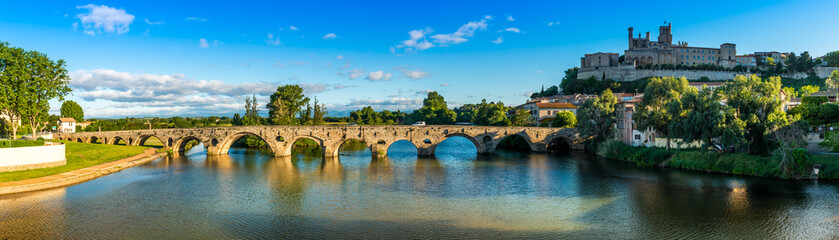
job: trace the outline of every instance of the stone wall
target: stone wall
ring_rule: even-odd
[[[21,147],[13,148],[0,148],[0,172],[15,171],[61,166],[66,164],[65,151],[65,145],[59,144],[60,145],[44,146]]]
[[[580,69],[578,73],[578,79],[585,79],[590,77],[594,77],[599,80],[605,76],[606,79],[612,79],[616,81],[632,81],[644,78],[653,77],[680,77],[684,76],[688,79],[695,80],[705,77],[713,81],[728,80],[732,79],[737,75],[749,74],[741,72],[721,71],[691,70],[665,70],[643,69],[637,69],[633,66],[629,65],[624,65],[616,67],[604,67]],[[837,67],[815,67],[816,75],[820,78],[826,78],[835,70],[839,70]],[[781,76],[792,78],[801,79],[808,77],[806,73],[798,73],[796,74],[786,74]]]

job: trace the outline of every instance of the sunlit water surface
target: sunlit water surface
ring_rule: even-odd
[[[436,158],[417,158],[414,146],[408,142],[393,143],[386,159],[373,160],[368,150],[343,151],[337,160],[300,155],[280,159],[253,150],[231,149],[229,156],[207,157],[201,146],[182,157],[161,159],[78,185],[51,190],[0,197],[0,238],[72,238],[79,239],[172,238],[183,239],[252,238],[532,238],[639,239],[660,238],[839,239],[839,195],[836,182],[785,181],[712,175],[683,171],[635,167],[621,162],[599,159],[580,153],[560,153],[556,154],[501,152],[494,155],[477,155],[471,142],[460,137],[439,143]]]

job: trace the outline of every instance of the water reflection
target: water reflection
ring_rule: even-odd
[[[347,145],[336,158],[299,154],[288,157],[277,157],[249,149],[231,149],[229,155],[207,156],[199,146],[180,157],[165,158],[82,184],[54,190],[0,197],[0,238],[418,238],[447,238],[467,236],[471,238],[708,238],[839,238],[839,197],[835,183],[792,182],[635,167],[624,163],[599,159],[580,153],[543,154],[539,153],[500,152],[494,155],[477,155],[472,142],[456,140],[440,142],[434,158],[418,158],[411,142],[398,142],[391,145],[386,158],[373,158],[367,145]]]

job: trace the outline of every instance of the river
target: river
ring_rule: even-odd
[[[394,143],[388,153],[388,158],[373,160],[368,150],[345,150],[336,160],[301,154],[279,159],[250,149],[231,149],[229,155],[208,157],[200,146],[181,157],[164,158],[74,186],[30,193],[0,196],[0,238],[146,239],[291,238],[363,238],[367,239],[466,238],[680,239],[687,238],[806,239],[839,239],[839,182],[787,181],[638,167],[617,161],[600,159],[581,153],[535,153],[501,152],[491,155],[477,155],[470,141],[453,137],[439,144],[436,158],[418,158],[412,144],[405,142]]]

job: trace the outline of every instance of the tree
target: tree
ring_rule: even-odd
[[[76,101],[68,100],[63,103],[60,112],[61,110],[61,117],[67,117],[75,119],[75,121],[79,122],[83,122],[84,120],[84,114],[83,110],[80,105],[75,102]]]
[[[259,108],[258,110],[259,105],[257,100],[254,95],[250,98],[246,98],[246,103],[245,108],[246,112],[242,120],[242,125],[247,126],[261,125],[261,118],[258,114]]]
[[[292,125],[301,124],[300,119],[294,117],[301,113],[301,108],[309,103],[310,99],[303,94],[303,89],[297,85],[285,85],[277,88],[277,91],[270,96],[270,101],[267,105],[269,112],[269,117],[272,124],[279,125]]]
[[[830,52],[825,55],[822,59],[829,67],[839,67],[839,51],[833,51],[835,52]]]
[[[556,114],[554,119],[551,123],[552,128],[553,127],[568,128],[572,128],[576,126],[577,121],[576,117],[573,112],[567,111],[561,111]]]
[[[610,89],[605,89],[597,98],[587,100],[578,108],[577,123],[577,128],[582,136],[585,138],[594,138],[593,141],[601,141],[606,139],[611,136],[615,121],[615,105],[618,101]]]
[[[459,122],[473,122],[478,110],[478,105],[474,104],[465,104],[461,106],[454,109],[454,113],[455,112],[457,116],[456,121]]]
[[[671,101],[679,99],[683,93],[690,91],[697,91],[689,86],[687,80],[683,77],[678,79],[673,77],[666,77],[660,78],[656,77],[651,79],[645,89],[644,94],[637,108],[636,112],[633,116],[633,120],[637,123],[638,129],[653,129],[656,133],[667,137],[666,149],[670,149],[671,138],[670,133],[671,128],[670,124],[673,117],[674,112],[668,112],[666,105]]]
[[[738,141],[731,139],[733,137],[738,138],[742,138],[742,126],[733,115],[727,114],[733,110],[729,107],[722,105],[721,101],[722,97],[719,93],[708,88],[704,88],[700,91],[688,91],[683,94],[680,99],[672,101],[667,104],[668,110],[673,118],[670,123],[670,129],[673,136],[681,139],[686,142],[701,140],[706,148],[715,146],[714,139],[720,139],[720,148],[726,148],[737,144]]]
[[[507,118],[507,114],[508,108],[501,102],[496,103],[492,102],[488,103],[483,98],[481,103],[477,104],[477,109],[474,116],[473,121],[476,125],[489,126],[507,126],[511,124],[511,120]]]
[[[783,171],[783,175],[789,177],[793,177],[804,172],[804,166],[809,154],[804,148],[808,145],[804,138],[807,132],[807,124],[800,120],[800,117],[796,115],[788,115],[782,112],[773,115],[775,123],[774,129],[772,129],[772,138],[775,142],[777,146],[773,154],[780,156],[779,168]]]
[[[813,93],[817,92],[821,89],[820,88],[819,86],[808,85],[801,87],[798,92],[799,97],[805,97],[809,96]]]
[[[825,80],[825,88],[830,91],[839,91],[839,70],[834,70]]]
[[[243,126],[243,123],[241,118],[239,114],[237,113],[235,113],[232,119],[232,125],[237,126]]]
[[[797,91],[792,87],[783,87],[782,90],[791,98],[796,98],[799,96]]]
[[[755,155],[764,155],[768,154],[768,148],[765,137],[769,130],[774,129],[776,122],[771,120],[773,116],[783,113],[782,106],[784,100],[779,95],[781,88],[780,76],[771,77],[765,81],[755,75],[746,76],[738,75],[724,87],[725,94],[728,105],[737,110],[737,117],[745,123],[746,139],[749,145],[749,153]]]
[[[317,98],[314,99],[314,103],[313,124],[316,125],[320,125],[324,123],[324,117],[327,113],[327,107],[323,104],[319,104]]]
[[[300,119],[299,123],[303,125],[311,125],[312,123],[312,110],[313,112],[312,106],[308,103],[306,103],[306,107],[305,110],[300,112],[300,116],[299,119]]]
[[[427,97],[423,101],[423,107],[413,112],[410,117],[410,121],[424,121],[428,124],[453,124],[456,120],[456,113],[452,110],[447,108],[447,104],[443,96],[439,95],[436,91],[433,91],[428,93]]]
[[[70,79],[67,73],[65,60],[53,61],[45,54],[34,51],[26,51],[20,48],[9,47],[7,43],[0,43],[0,96],[0,109],[11,118],[13,131],[17,132],[18,122],[21,118],[29,125],[34,137],[45,125],[50,100],[56,98],[60,101],[64,101],[64,97],[72,91],[68,86]],[[15,132],[12,137],[16,138]]]
[[[529,111],[527,110],[521,109],[517,109],[519,110],[515,110],[512,118],[510,122],[512,126],[532,126],[533,124],[533,119]]]

